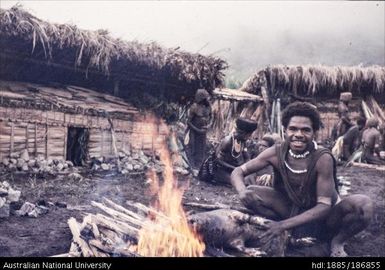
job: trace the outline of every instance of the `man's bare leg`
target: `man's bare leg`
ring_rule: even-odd
[[[344,250],[344,245],[347,240],[366,228],[369,224],[372,218],[373,212],[373,203],[370,198],[364,195],[356,194],[358,195],[351,195],[344,199],[332,209],[330,215],[327,220],[327,226],[336,232],[336,233],[331,242],[331,257],[343,257],[348,255]]]
[[[259,198],[259,200],[252,203],[252,205],[246,206],[258,214],[270,219],[276,220],[283,219],[289,217],[291,209],[291,203],[280,193],[270,187],[254,185],[251,185],[246,188],[253,190]]]

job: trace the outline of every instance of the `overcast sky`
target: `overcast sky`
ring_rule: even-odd
[[[199,52],[206,55],[213,54],[226,59],[231,67],[228,74],[242,80],[249,76],[256,70],[274,64],[315,64],[338,65],[376,64],[385,65],[385,2],[343,1],[175,1],[32,1],[16,1],[0,0],[1,8],[8,8],[19,2],[30,12],[39,18],[54,23],[72,23],[83,29],[107,29],[114,37],[145,42],[155,41],[167,47],[177,47],[190,52]]]

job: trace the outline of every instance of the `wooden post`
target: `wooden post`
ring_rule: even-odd
[[[36,159],[37,156],[37,123],[35,123],[34,142],[34,153]]]
[[[114,96],[119,96],[119,87],[120,81],[116,79],[114,81],[114,88],[113,92]]]
[[[101,129],[101,156],[105,155],[104,154],[104,131],[105,130]]]
[[[15,123],[11,122],[11,128],[10,143],[11,141],[10,150],[10,156],[13,152],[14,146],[14,124]]]
[[[27,150],[28,153],[28,128],[29,124],[27,122],[25,132],[26,140],[25,147]]]
[[[66,126],[64,126],[64,147],[63,152],[64,160],[67,160],[66,154],[67,152],[67,141],[68,131],[68,127]]]
[[[45,147],[45,158],[48,159],[49,151],[48,152],[49,140],[49,128],[47,123],[46,125],[46,137],[45,144],[46,142]]]

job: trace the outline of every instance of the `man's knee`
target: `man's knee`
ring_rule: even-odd
[[[374,208],[374,204],[372,200],[368,196],[364,195],[356,195],[358,196],[358,200],[360,203],[360,213],[365,222],[369,223],[371,220],[373,216]]]
[[[350,207],[346,207],[346,209],[349,209],[351,213],[364,222],[370,222],[371,219],[373,215],[373,211],[374,207],[372,199],[365,195],[359,194],[355,194],[357,195],[352,195],[347,198],[348,201],[350,205]]]

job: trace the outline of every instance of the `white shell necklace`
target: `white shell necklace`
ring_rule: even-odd
[[[310,153],[309,151],[304,152],[306,153],[300,154],[294,154],[290,148],[289,151],[290,156],[296,159],[303,159],[307,157]]]
[[[289,152],[290,156],[291,156],[296,159],[302,159],[307,157],[310,153],[309,151],[304,152],[306,153],[295,155],[289,148]],[[291,168],[286,161],[285,159],[284,162],[284,163],[287,168],[288,169],[292,172],[296,174],[302,174],[307,173],[307,169],[300,170],[296,170]],[[315,140],[313,140],[314,149],[317,150],[318,148],[318,146]]]
[[[284,161],[285,166],[292,172],[296,174],[300,174],[307,173],[307,169],[299,170],[292,169],[287,163],[288,162]]]
[[[232,157],[236,159],[239,158],[242,153],[242,149],[243,145],[242,141],[240,142],[238,142],[238,140],[234,138],[234,134],[232,134],[232,146],[231,153]]]

